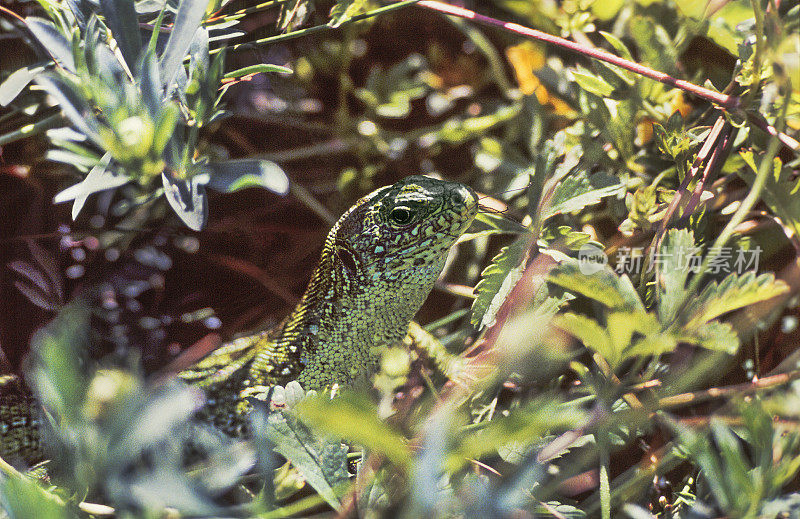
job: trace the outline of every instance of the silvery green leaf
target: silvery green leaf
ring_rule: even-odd
[[[123,57],[131,71],[136,66],[142,45],[137,16],[133,0],[100,0],[105,21],[118,45]]]
[[[180,68],[194,38],[195,33],[200,26],[208,2],[204,0],[182,0],[173,24],[173,28],[161,58],[161,78],[168,91],[174,80],[179,67]]]
[[[165,195],[172,208],[185,224],[192,230],[200,230],[204,227],[207,217],[207,203],[203,179],[198,178],[183,180],[175,179],[162,172],[162,179]]]
[[[94,128],[94,119],[92,110],[78,91],[72,81],[61,75],[53,73],[41,73],[34,80],[51,95],[55,98],[64,114],[76,128],[94,140],[97,140],[97,133]]]
[[[54,203],[60,203],[71,200],[74,200],[72,211],[72,218],[76,219],[79,214],[89,195],[99,191],[116,188],[130,182],[130,178],[123,174],[116,173],[108,169],[111,159],[110,153],[106,153],[101,159],[99,163],[92,169],[83,181],[60,192],[54,198]]]
[[[74,73],[76,69],[72,51],[72,47],[71,43],[67,37],[57,30],[54,24],[47,20],[35,17],[27,17],[26,22],[27,26],[39,42],[50,55],[63,67],[67,70]]]
[[[18,96],[21,91],[34,79],[37,74],[43,71],[45,67],[40,64],[38,65],[32,65],[21,68],[14,72],[0,84],[0,106],[5,106]]]
[[[334,509],[338,509],[341,505],[335,489],[348,481],[347,460],[347,449],[337,440],[315,436],[308,428],[292,416],[277,412],[273,412],[266,416],[265,432],[267,437],[275,446],[275,451],[291,461],[306,480]]]
[[[281,195],[287,194],[289,189],[289,179],[279,165],[267,160],[253,159],[243,159],[218,162],[211,162],[203,168],[211,174],[207,186],[217,191],[229,193],[250,187],[261,187]]]

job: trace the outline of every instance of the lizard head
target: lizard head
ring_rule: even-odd
[[[471,189],[463,184],[435,179],[423,176],[410,176],[392,185],[381,188],[362,198],[339,220],[329,235],[328,244],[333,247],[339,268],[346,277],[355,277],[368,284],[384,281],[412,280],[416,284],[432,284],[438,276],[444,264],[447,250],[470,225],[478,212],[477,196]]]

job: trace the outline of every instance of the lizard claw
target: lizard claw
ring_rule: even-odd
[[[316,395],[316,390],[304,390],[298,381],[292,381],[283,386],[279,385],[271,386],[255,386],[244,390],[239,394],[242,399],[253,398],[262,401],[268,401],[270,409],[270,411],[274,411],[293,408],[295,406],[307,396]]]

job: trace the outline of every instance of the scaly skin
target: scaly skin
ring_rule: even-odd
[[[233,436],[246,434],[246,414],[250,407],[247,397],[264,398],[270,387],[297,380],[304,389],[318,389],[335,384],[350,385],[364,379],[375,370],[382,346],[390,345],[403,339],[413,317],[429,294],[444,265],[448,249],[469,226],[477,213],[477,198],[469,188],[460,184],[416,175],[375,191],[360,200],[340,218],[327,236],[320,260],[304,295],[295,310],[275,329],[253,336],[244,337],[220,348],[191,368],[179,374],[181,378],[204,389],[209,399],[200,416]]]
[[[396,343],[405,337],[412,319],[430,292],[444,265],[448,249],[469,226],[477,214],[477,198],[472,190],[461,184],[416,175],[377,190],[361,199],[339,219],[327,236],[320,259],[305,294],[290,315],[274,329],[237,339],[221,347],[177,376],[207,392],[207,401],[199,416],[232,436],[248,435],[246,415],[250,408],[249,397],[264,398],[271,387],[296,380],[306,389],[318,389],[336,384],[347,386],[366,380],[375,371],[382,347]],[[5,459],[21,459],[31,463],[39,460],[41,453],[37,431],[31,425],[32,407],[29,395],[14,391],[0,380],[0,427],[4,432],[0,445],[0,455]]]

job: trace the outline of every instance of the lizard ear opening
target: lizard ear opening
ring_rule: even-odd
[[[336,254],[338,258],[349,272],[356,273],[357,269],[357,262],[354,256],[353,252],[346,248],[341,246],[336,246]]]

